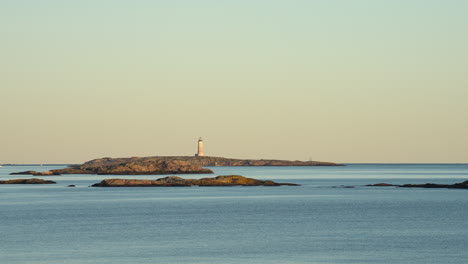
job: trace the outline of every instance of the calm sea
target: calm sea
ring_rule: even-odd
[[[238,174],[250,177],[303,184],[299,187],[186,187],[164,188],[91,188],[87,186],[109,177],[92,175],[75,175],[40,177],[57,181],[57,185],[0,185],[0,263],[10,264],[25,263],[37,264],[156,263],[256,263],[392,263],[468,263],[468,190],[383,188],[361,186],[370,183],[386,182],[398,184],[407,183],[453,183],[468,180],[468,165],[398,165],[351,164],[344,167],[213,167],[215,175]],[[0,179],[26,178],[23,176],[8,176],[9,172],[27,170],[46,170],[59,167],[35,167],[5,166],[0,168]],[[154,179],[158,176],[119,176],[127,178]],[[207,175],[189,175],[184,177],[199,178]],[[65,187],[74,183],[76,188]]]

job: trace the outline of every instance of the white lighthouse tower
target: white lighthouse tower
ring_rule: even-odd
[[[203,147],[203,141],[201,137],[200,137],[198,141],[198,150],[197,154],[194,155],[197,157],[199,157],[204,156]]]

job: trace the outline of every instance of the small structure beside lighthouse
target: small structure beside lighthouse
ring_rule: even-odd
[[[203,147],[203,141],[201,137],[200,137],[198,141],[198,149],[197,154],[194,155],[197,157],[199,157],[204,156]]]

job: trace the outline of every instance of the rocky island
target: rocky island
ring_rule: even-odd
[[[157,156],[155,157],[147,157],[150,159],[156,159],[168,161],[175,160],[180,160],[188,162],[195,165],[202,166],[343,166],[343,164],[334,163],[330,162],[314,161],[300,161],[296,160],[294,161],[286,160],[254,159],[234,159],[221,157],[203,156]]]
[[[120,158],[116,159],[108,158],[102,158],[89,161],[79,165],[73,165],[67,168],[52,170],[44,172],[29,171],[23,172],[12,173],[9,175],[17,175],[26,174],[49,176],[65,174],[86,174],[109,175],[147,175],[170,174],[212,174],[213,171],[201,167],[182,160],[163,160],[155,158]]]
[[[29,171],[12,173],[9,175],[34,175],[49,176],[65,174],[87,174],[110,175],[147,175],[170,174],[213,174],[212,170],[201,167],[204,166],[342,166],[342,164],[328,162],[310,161],[265,160],[237,159],[232,159],[219,157],[201,156],[196,157],[190,156],[157,156],[153,157],[112,158],[103,158],[91,160],[80,165],[73,165],[67,168],[52,170],[44,172]]]
[[[25,175],[42,176],[48,176],[59,175],[61,174],[50,171],[40,172],[29,170],[30,171],[16,172],[10,173],[10,175]]]
[[[0,181],[0,184],[56,184],[56,182],[48,180],[39,179],[35,178],[31,178],[33,179],[16,179],[12,180]]]
[[[420,184],[409,184],[397,185],[385,183],[370,184],[365,186],[384,187],[392,187],[413,188],[439,188],[460,189],[468,189],[468,181],[464,181],[464,182],[452,184],[436,184],[432,183]]]
[[[218,176],[213,178],[191,179],[186,179],[175,176],[170,176],[154,180],[125,179],[106,179],[91,186],[93,187],[179,187],[202,186],[280,186],[284,185],[289,186],[299,186],[298,184],[286,183],[279,183],[272,181],[264,181],[237,175],[228,175],[224,176]]]

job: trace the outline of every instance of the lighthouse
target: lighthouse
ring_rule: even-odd
[[[200,137],[198,141],[198,150],[197,154],[194,155],[197,157],[199,157],[204,156],[203,149],[203,141],[201,137]]]

